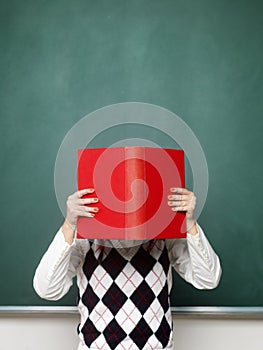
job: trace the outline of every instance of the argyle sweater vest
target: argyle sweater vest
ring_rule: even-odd
[[[81,316],[81,322],[78,328],[79,335],[87,349],[106,349],[141,350],[172,349],[172,322],[170,306],[170,293],[172,282],[171,269],[166,245],[164,240],[157,240],[151,246],[145,244],[127,249],[118,249],[105,247],[101,253],[98,245],[92,244],[86,255],[82,270],[81,285],[79,299],[79,309]]]

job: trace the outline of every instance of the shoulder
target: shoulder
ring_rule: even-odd
[[[84,258],[88,251],[90,250],[91,246],[91,242],[87,239],[83,239],[75,238],[73,243],[72,246],[72,253],[75,255],[77,255]]]

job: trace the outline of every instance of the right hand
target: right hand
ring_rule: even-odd
[[[96,203],[99,201],[97,197],[87,198],[83,198],[81,197],[87,194],[91,194],[95,191],[92,187],[87,189],[84,189],[76,192],[69,196],[67,200],[67,212],[65,220],[62,226],[62,230],[66,242],[71,245],[73,243],[75,230],[76,229],[77,221],[78,217],[82,216],[83,217],[87,217],[92,218],[97,213],[99,209],[95,207],[86,206],[86,204],[91,204]]]
[[[85,195],[94,193],[94,188],[88,188],[76,192],[69,196],[67,200],[67,209],[66,220],[65,220],[70,227],[71,227],[74,231],[77,224],[77,221],[78,217],[87,217],[91,218],[95,216],[95,213],[97,213],[99,209],[96,207],[91,206],[87,206],[87,204],[93,204],[98,202],[99,201],[97,197],[81,198]]]

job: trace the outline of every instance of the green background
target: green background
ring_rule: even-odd
[[[76,122],[89,113],[107,105],[129,101],[146,102],[164,107],[179,115],[192,129],[200,141],[208,162],[210,182],[207,201],[199,221],[221,260],[223,275],[219,287],[213,291],[198,291],[176,276],[172,297],[172,305],[247,306],[263,305],[262,162],[262,115],[263,9],[262,1],[206,0],[139,0],[99,1],[83,0],[27,0],[0,0],[0,76],[1,204],[0,269],[1,278],[0,305],[50,305],[51,302],[42,301],[33,291],[32,280],[35,268],[63,220],[54,192],[53,179],[55,160],[60,145],[67,132]],[[121,131],[113,129],[93,142],[98,147],[126,136],[134,137],[143,136],[168,147],[173,144],[161,134],[146,128],[139,131],[132,128]],[[73,288],[67,296],[54,305],[74,305],[77,291]]]

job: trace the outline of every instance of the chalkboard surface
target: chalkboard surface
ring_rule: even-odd
[[[103,106],[126,101],[141,101],[165,107],[180,116],[192,129],[201,143],[208,163],[210,183],[207,201],[199,221],[221,259],[223,274],[219,287],[213,291],[197,291],[176,276],[172,296],[172,305],[197,306],[263,306],[262,163],[263,100],[262,95],[262,36],[262,1],[206,0],[164,0],[103,1],[83,0],[34,1],[2,0],[0,15],[0,34],[1,40],[0,73],[1,100],[0,107],[1,129],[1,211],[0,266],[1,280],[0,305],[50,305],[51,302],[42,301],[33,291],[32,280],[35,268],[63,220],[55,195],[53,181],[55,160],[60,144],[68,130],[85,115]],[[94,147],[103,147],[124,137],[145,137],[167,148],[174,146],[173,141],[150,128],[135,128],[128,125],[106,131],[92,142]],[[55,305],[74,305],[76,300],[76,287],[67,296]],[[187,186],[191,189],[191,178]]]

